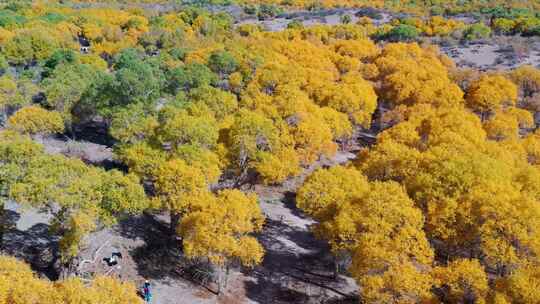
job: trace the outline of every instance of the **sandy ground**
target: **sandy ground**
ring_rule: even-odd
[[[459,67],[470,67],[477,68],[481,70],[499,70],[512,69],[525,64],[536,66],[540,66],[540,42],[535,40],[529,40],[515,37],[515,40],[519,42],[524,50],[519,54],[512,50],[513,44],[517,44],[517,42],[506,41],[502,42],[493,41],[489,43],[476,44],[460,46],[445,47],[441,47],[441,51],[447,54]]]
[[[113,160],[113,153],[111,148],[104,145],[88,141],[82,141],[72,140],[66,137],[62,138],[50,137],[39,137],[34,139],[43,145],[47,153],[54,154],[62,154],[71,157],[82,159],[83,161],[97,165],[105,165]]]
[[[15,224],[15,227],[17,230],[26,231],[33,227],[32,226],[40,224],[48,224],[49,220],[50,220],[50,216],[44,213],[42,213],[35,209],[29,208],[23,209],[16,203],[12,201],[7,201],[5,204],[5,209],[18,214],[18,218]]]

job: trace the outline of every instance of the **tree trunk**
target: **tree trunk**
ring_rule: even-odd
[[[376,125],[377,131],[379,131],[383,130],[384,127],[383,122],[383,117],[384,113],[383,112],[384,110],[382,104],[378,104],[378,117],[376,117]]]
[[[64,280],[68,278],[69,276],[69,272],[68,267],[65,266],[67,265],[62,265],[59,274],[59,278],[60,280]]]
[[[334,262],[334,279],[337,279],[339,275],[342,268],[342,265],[346,262],[347,258],[347,253],[344,251],[340,251],[335,255]]]
[[[180,218],[180,214],[176,212],[170,211],[170,219],[169,234],[172,236],[176,236],[176,231],[179,224]]]
[[[71,139],[71,140],[75,141],[76,140],[76,136],[75,131],[73,125],[74,124],[70,121],[66,123],[66,130],[69,135],[70,135]]]
[[[71,259],[69,262],[63,263],[60,264],[59,278],[60,280],[64,280],[70,278],[76,271],[75,272],[76,267],[75,263],[76,259]]]
[[[218,278],[218,288],[217,293],[218,295],[226,288],[228,279],[229,271],[229,265],[225,266],[225,270],[223,267],[219,267]]]
[[[221,266],[218,271],[217,282],[217,295],[221,294],[222,286],[223,285],[222,282],[222,273]]]
[[[229,284],[228,283],[229,272],[230,268],[228,264],[226,267],[225,276],[224,280],[225,279],[224,287],[225,287]]]
[[[340,267],[339,266],[339,257],[335,257],[337,258],[334,258],[334,275],[333,273],[334,279],[338,279],[337,278],[339,274]]]

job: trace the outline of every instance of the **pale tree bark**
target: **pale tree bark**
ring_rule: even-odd
[[[336,253],[334,260],[334,273],[333,275],[336,280],[339,275],[339,274],[342,269],[342,264],[346,261],[347,257],[348,257],[346,252],[344,251],[338,251],[340,252]]]
[[[230,268],[228,264],[224,265],[226,266],[222,266],[218,267],[218,289],[217,293],[218,295],[227,287]]]
[[[61,280],[65,280],[75,275],[77,267],[76,258],[72,258],[67,262],[62,262],[61,265],[59,275],[59,279]]]

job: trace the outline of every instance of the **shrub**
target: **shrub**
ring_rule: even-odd
[[[386,39],[393,41],[409,41],[413,40],[417,38],[419,34],[419,32],[417,28],[413,26],[405,24],[401,24],[397,26],[392,28],[386,35]]]
[[[482,23],[475,23],[465,29],[464,33],[464,39],[469,41],[483,39],[488,38],[491,34],[491,30],[489,27]]]

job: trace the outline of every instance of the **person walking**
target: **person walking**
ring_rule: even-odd
[[[145,282],[143,285],[143,293],[144,299],[146,303],[150,303],[152,296],[150,286],[150,284],[148,280],[145,280]]]

